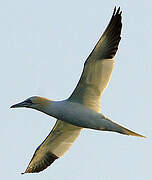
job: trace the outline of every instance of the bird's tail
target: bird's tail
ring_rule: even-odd
[[[100,130],[111,131],[116,132],[127,135],[135,136],[139,137],[146,138],[146,137],[142,135],[128,129],[114,122],[108,118],[104,118],[107,120],[107,124],[105,128],[106,129],[102,129]]]
[[[147,137],[145,136],[144,136],[135,132],[128,129],[124,127],[119,125],[120,129],[121,127],[124,132],[124,134],[134,136],[145,138]]]

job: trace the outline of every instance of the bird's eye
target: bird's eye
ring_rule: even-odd
[[[29,99],[28,98],[25,102],[29,104],[32,104],[32,101]]]

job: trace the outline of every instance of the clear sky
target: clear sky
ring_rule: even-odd
[[[106,1],[96,0],[79,0],[75,1],[67,0],[62,1],[38,0],[5,0],[0,3],[0,51],[1,68],[0,72],[1,84],[1,117],[0,134],[1,140],[0,161],[0,178],[7,180],[49,180],[85,180],[121,180],[136,179],[140,180],[152,178],[151,167],[152,155],[152,119],[151,115],[152,109],[152,49],[151,45],[152,33],[152,5],[151,1],[128,1],[110,0]],[[27,109],[9,109],[10,106],[31,96],[38,95],[57,100],[64,99],[70,95],[76,85],[81,73],[84,62],[107,25],[113,12],[114,6],[121,7],[123,19],[122,39],[115,60],[115,67],[111,81],[102,98],[102,112],[117,122],[141,134],[148,136],[147,139],[126,136],[114,133],[89,130],[83,130],[80,136],[68,152],[61,158],[56,161],[48,168],[41,173],[37,174],[20,175],[26,168],[35,150],[48,134],[55,123],[55,119],[36,111]]]

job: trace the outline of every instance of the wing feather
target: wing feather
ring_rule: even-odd
[[[116,12],[116,8],[115,8],[111,19],[105,31],[101,37],[93,50],[87,59],[84,65],[84,68],[80,79],[75,89],[69,99],[70,100],[81,103],[90,108],[98,112],[100,111],[100,98],[110,79],[113,68],[114,61],[113,57],[114,57],[117,51],[118,47],[121,37],[120,37],[122,25],[121,20],[121,16],[120,7]]]
[[[57,159],[60,157],[68,150],[79,135],[82,128],[80,128],[59,120],[58,119],[52,130],[46,138],[42,143],[36,150],[27,168],[23,174],[26,173],[36,173],[41,171],[45,169],[49,166]]]

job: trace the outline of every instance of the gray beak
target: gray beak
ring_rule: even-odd
[[[33,104],[32,103],[31,101],[24,101],[20,103],[18,103],[16,104],[11,106],[10,108],[16,108],[25,107],[29,107]]]

